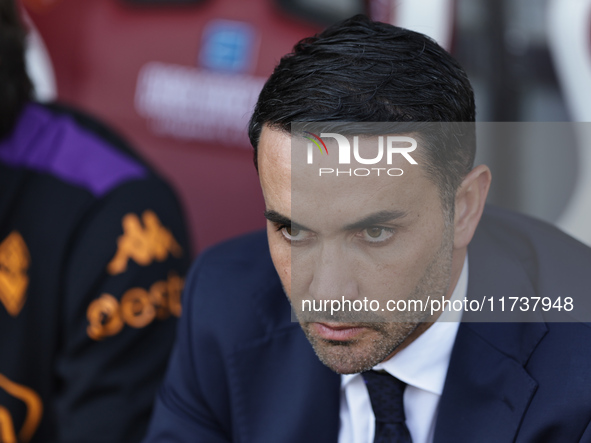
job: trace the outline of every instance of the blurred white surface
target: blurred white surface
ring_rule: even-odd
[[[562,89],[574,122],[591,122],[591,0],[550,0],[548,4],[547,25],[548,44],[552,54]],[[577,181],[572,197],[557,224],[564,230],[587,244],[591,245],[591,124],[576,125],[576,137],[579,154]]]
[[[47,102],[57,99],[57,87],[52,62],[46,47],[41,36],[30,19],[25,14],[24,19],[28,29],[26,58],[27,70],[34,87],[34,95],[35,99],[41,102]]]

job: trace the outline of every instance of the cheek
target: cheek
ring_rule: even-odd
[[[370,294],[375,298],[406,299],[411,295],[423,277],[430,264],[438,254],[441,246],[441,234],[428,229],[421,229],[410,235],[402,237],[389,247],[375,250],[358,261],[358,275],[363,277],[358,279],[361,295]]]
[[[287,243],[282,237],[280,233],[276,232],[275,228],[271,226],[267,230],[270,253],[275,268],[279,276],[283,286],[288,296],[291,296],[291,249]]]
[[[366,297],[371,300],[373,299],[386,302],[391,299],[406,299],[416,283],[416,279],[414,266],[415,262],[408,257],[402,259],[389,257],[378,263],[374,263],[372,267],[365,264],[361,264],[355,276],[357,281],[360,297]]]

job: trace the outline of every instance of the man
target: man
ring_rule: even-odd
[[[25,33],[12,0],[0,0],[0,443],[57,442],[135,442],[144,436],[154,396],[164,372],[180,308],[180,292],[190,256],[182,215],[172,191],[109,130],[87,116],[58,105],[41,105],[30,101],[31,85],[24,64]]]
[[[165,381],[159,395],[146,442],[449,442],[558,442],[591,441],[591,386],[589,375],[591,332],[588,325],[571,321],[582,313],[571,308],[588,297],[590,250],[548,225],[497,209],[483,210],[492,175],[486,166],[474,167],[474,124],[475,114],[472,89],[462,68],[434,42],[419,34],[355,16],[295,45],[294,51],[282,59],[260,94],[249,128],[266,205],[267,235],[255,234],[226,243],[205,253],[192,269],[184,298],[186,316],[182,319]],[[525,323],[481,321],[494,319],[500,305],[483,314],[464,312],[466,323],[440,321],[441,309],[403,309],[437,300],[473,306],[473,302],[499,303],[500,297],[515,297],[524,304],[539,297],[562,301],[559,317],[536,309],[523,309]],[[376,142],[371,128],[343,122],[388,122],[400,125]],[[362,316],[331,308],[335,303],[360,305],[369,300]],[[322,306],[313,316],[305,308],[308,301]],[[300,325],[291,321],[287,294]],[[383,306],[399,306],[390,316]],[[368,166],[375,159],[383,168]]]

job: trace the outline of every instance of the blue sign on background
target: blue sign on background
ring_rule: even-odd
[[[253,26],[244,22],[225,20],[214,20],[205,27],[202,40],[202,45],[199,59],[200,65],[211,70],[231,72],[243,72],[247,71],[254,65],[256,32]]]

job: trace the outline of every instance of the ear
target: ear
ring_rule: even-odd
[[[482,214],[490,186],[492,178],[490,170],[486,165],[480,165],[475,168],[465,177],[456,194],[455,205],[454,232],[454,248],[459,249],[467,247],[473,236]]]

